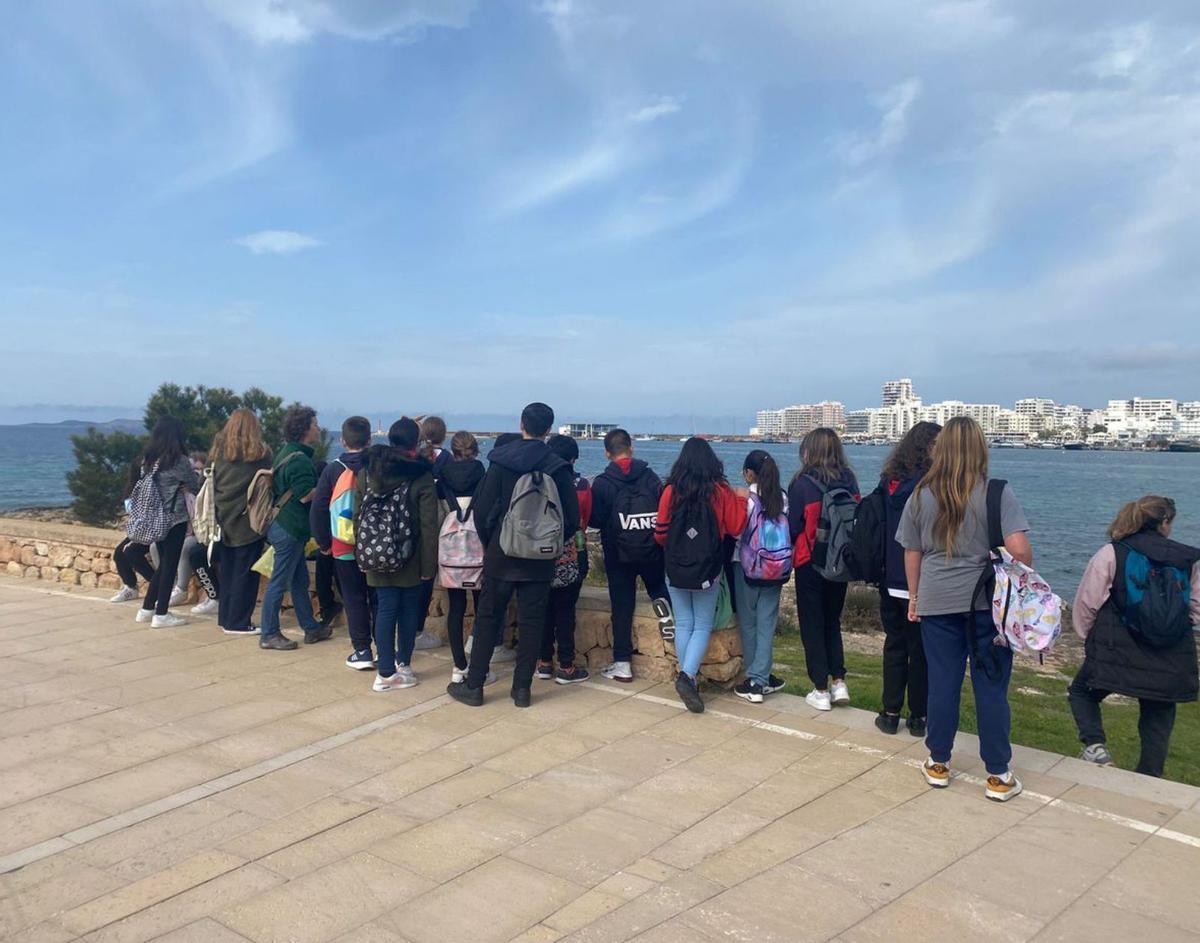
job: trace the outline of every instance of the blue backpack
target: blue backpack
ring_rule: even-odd
[[[1168,648],[1179,642],[1191,629],[1189,610],[1190,596],[1190,573],[1179,567],[1154,560],[1124,541],[1117,541],[1114,548],[1117,552],[1119,567],[1123,571],[1125,604],[1121,616],[1122,623],[1152,648]]]

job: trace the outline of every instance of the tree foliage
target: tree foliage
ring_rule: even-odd
[[[253,386],[240,395],[225,387],[183,386],[173,383],[163,383],[150,398],[145,407],[143,421],[148,432],[164,415],[181,419],[185,430],[187,451],[208,452],[214,438],[234,411],[242,407],[252,409],[258,416],[263,428],[264,439],[274,453],[283,445],[282,422],[286,409],[282,399]],[[71,437],[78,467],[67,475],[68,486],[74,498],[73,510],[84,523],[100,525],[112,523],[120,517],[130,467],[143,450],[146,438],[123,432],[102,433],[91,427],[86,434]],[[329,446],[324,435],[314,448],[318,461],[325,458]]]

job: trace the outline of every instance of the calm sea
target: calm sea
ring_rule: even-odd
[[[1029,519],[1039,570],[1064,594],[1072,594],[1086,561],[1105,539],[1104,530],[1121,503],[1143,494],[1158,493],[1174,497],[1180,510],[1174,537],[1200,546],[1200,454],[1001,449],[991,453],[991,474],[1009,480]],[[74,464],[69,435],[78,430],[49,427],[0,427],[0,511],[21,507],[65,505],[71,503],[64,476]],[[847,452],[864,489],[873,486],[888,450],[881,447],[851,446]],[[676,442],[636,442],[636,453],[665,477],[680,447]],[[741,463],[750,446],[739,443],[713,443],[731,478],[740,480]],[[599,442],[582,442],[579,469],[592,476],[605,468],[603,450]],[[770,445],[766,447],[776,458],[787,481],[798,467],[796,445]]]

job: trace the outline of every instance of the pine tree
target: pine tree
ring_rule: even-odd
[[[71,436],[77,467],[67,475],[68,486],[75,498],[72,508],[76,516],[85,523],[99,526],[110,524],[117,520],[123,511],[123,500],[131,466],[144,448],[145,438],[119,431],[105,434],[90,427],[85,435]]]

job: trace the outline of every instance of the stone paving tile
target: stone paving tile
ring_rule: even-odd
[[[203,918],[180,928],[158,937],[156,943],[241,943],[247,939],[210,918]]]
[[[261,858],[257,863],[289,879],[296,878],[385,842],[393,836],[419,825],[418,821],[387,810],[374,810]]]
[[[771,824],[770,819],[742,811],[740,802],[719,809],[656,849],[653,853],[657,859],[681,869],[691,869],[707,858],[736,844]]]
[[[1092,888],[1091,895],[1112,905],[1185,930],[1200,931],[1200,896],[1197,892],[1197,879],[1200,875],[1200,849],[1152,836],[1115,867]]]
[[[1138,940],[1150,943],[1196,943],[1200,938],[1200,934],[1159,922],[1140,914],[1116,907],[1089,894],[1076,901],[1053,920],[1034,939],[1040,943],[1093,943],[1104,940]]]
[[[715,896],[723,890],[721,886],[693,873],[683,873],[671,878],[653,889],[564,938],[571,943],[616,943],[634,938]]]
[[[912,940],[939,938],[1010,943],[1032,939],[1042,927],[1041,923],[1004,906],[995,904],[961,887],[953,887],[936,879],[927,882],[853,926],[840,932],[840,936],[848,943],[890,943],[897,940]]]
[[[659,825],[607,808],[591,810],[565,824],[556,827],[508,852],[508,856],[569,880],[581,886],[592,887],[672,838],[677,833],[665,824]]]
[[[1058,852],[1088,862],[1094,862],[1112,867],[1130,854],[1148,838],[1146,833],[1120,825],[1087,817],[1060,808],[1049,807],[1038,810],[1011,830],[1014,836],[1036,847]]]
[[[470,940],[474,943],[499,943],[510,940],[584,893],[584,888],[509,858],[499,856],[416,899],[395,914],[396,920],[404,926],[406,935],[416,943],[445,943],[452,940]]]
[[[156,759],[109,774],[61,791],[58,795],[63,799],[101,809],[109,813],[118,813],[228,773],[236,767],[232,764],[216,762],[189,750]]]
[[[230,808],[247,812],[265,819],[280,818],[332,793],[333,789],[325,783],[300,776],[291,769],[283,768],[227,790],[214,796],[215,801]]]
[[[330,796],[319,800],[288,815],[265,824],[251,831],[245,831],[220,845],[221,850],[237,855],[249,861],[261,858],[371,811],[373,807],[334,796]]]
[[[602,804],[620,792],[623,781],[616,776],[581,767],[571,763],[557,767],[531,779],[520,782],[494,795],[491,800],[499,806],[533,821],[545,822],[548,827],[568,821],[588,810]]]
[[[218,921],[258,943],[301,943],[331,940],[361,924],[372,920],[434,887],[433,883],[404,868],[365,852],[361,852],[213,914]]]
[[[0,810],[0,855],[4,855],[59,835],[68,830],[89,824],[105,817],[106,812],[77,802],[71,801],[59,795],[35,798],[16,806]]]
[[[482,765],[488,769],[503,772],[514,780],[532,777],[561,764],[573,760],[602,746],[602,742],[557,731],[552,731],[487,759]]]
[[[60,855],[4,877],[5,896],[0,899],[0,939],[10,939],[18,933],[60,913],[115,890],[123,885],[123,881],[101,870],[64,855]]]

